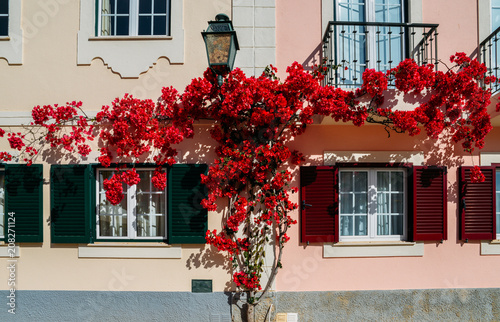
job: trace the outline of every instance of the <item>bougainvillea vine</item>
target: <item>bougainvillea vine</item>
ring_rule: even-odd
[[[213,211],[222,205],[226,208],[223,228],[206,231],[207,243],[226,253],[232,264],[233,280],[237,288],[249,293],[248,302],[254,306],[269,288],[281,265],[283,247],[289,240],[287,230],[298,221],[291,215],[298,206],[290,196],[298,190],[290,187],[292,176],[290,169],[304,161],[302,153],[289,147],[290,140],[303,133],[316,115],[331,117],[338,122],[350,122],[358,127],[366,123],[379,123],[389,131],[418,135],[423,129],[430,138],[437,138],[446,130],[468,153],[483,147],[485,136],[492,129],[487,108],[490,103],[491,91],[480,86],[496,80],[485,76],[485,66],[461,53],[450,57],[454,67],[444,71],[435,71],[432,65],[419,66],[412,60],[404,60],[397,67],[384,72],[367,69],[363,75],[363,85],[355,91],[321,85],[324,67],[320,66],[308,73],[298,62],[287,68],[287,77],[282,81],[277,78],[275,67],[268,68],[260,77],[246,77],[239,68],[228,74],[220,87],[211,71],[207,70],[202,78],[193,79],[182,94],[172,87],[164,87],[158,101],[137,99],[128,94],[106,106],[92,119],[82,112],[80,101],[60,106],[38,106],[33,109],[33,123],[27,127],[27,132],[8,132],[7,137],[12,149],[20,151],[22,159],[30,163],[45,143],[53,147],[87,156],[91,151],[88,141],[98,137],[101,146],[98,160],[105,168],[121,162],[137,163],[146,158],[158,165],[151,180],[157,189],[165,189],[166,177],[163,165],[175,163],[176,145],[194,136],[194,123],[201,119],[212,119],[210,133],[214,141],[216,157],[202,181],[208,188],[208,197],[201,202],[205,208]],[[130,185],[137,184],[140,180],[135,170],[117,168],[114,175],[103,181],[107,198],[115,205],[123,199],[123,183]],[[419,105],[410,110],[399,110],[384,101],[390,83],[396,93],[420,95]],[[276,255],[272,263],[263,263],[268,246],[273,247]],[[266,285],[260,284],[265,265],[271,267],[270,278]],[[484,178],[477,166],[472,172],[474,182]],[[5,161],[11,160],[12,154],[2,151],[0,158]],[[0,137],[6,133],[0,129]]]

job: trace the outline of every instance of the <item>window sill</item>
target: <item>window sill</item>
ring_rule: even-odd
[[[493,240],[481,241],[481,255],[500,255],[500,240],[496,239],[498,240]]]
[[[12,253],[12,248],[7,245],[8,244],[2,244],[4,245],[0,245],[0,258],[15,258],[20,257],[20,247],[18,246],[14,246],[14,256]]]
[[[101,36],[99,37],[91,37],[87,40],[92,41],[133,41],[152,40],[158,41],[165,40],[171,40],[174,38],[171,36]]]
[[[97,243],[93,244],[78,247],[78,258],[145,258],[168,259],[181,259],[181,247],[168,245],[161,243]]]
[[[11,40],[9,36],[0,36],[0,41],[10,41]]]
[[[334,244],[324,244],[323,249],[323,256],[326,258],[363,257],[393,257],[416,256],[424,256],[424,243],[419,242],[389,241],[384,242],[382,241],[362,241],[360,242],[341,242]]]

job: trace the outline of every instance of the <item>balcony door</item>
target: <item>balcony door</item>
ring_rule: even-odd
[[[356,24],[341,24],[336,26],[337,42],[337,62],[339,62],[340,84],[360,84],[362,74],[367,67],[382,71],[395,67],[404,57],[404,31],[402,27],[394,27],[384,26],[384,23],[404,23],[404,0],[335,0],[335,17],[337,22],[347,22]],[[376,23],[369,25],[364,23]]]

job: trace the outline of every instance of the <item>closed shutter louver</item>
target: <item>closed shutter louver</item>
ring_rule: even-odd
[[[447,240],[447,210],[446,206],[447,200],[447,185],[446,168],[442,167],[432,167],[414,166],[413,171],[414,210],[413,217],[413,238],[415,241],[428,240]]]
[[[301,198],[301,242],[338,242],[338,198],[337,189],[338,183],[337,176],[338,172],[336,168],[332,167],[301,167],[300,172]]]
[[[208,166],[203,164],[178,164],[169,168],[167,177],[168,183],[168,242],[171,244],[198,244],[206,242],[205,237],[207,230],[207,210],[202,207],[201,202],[207,195],[205,186],[201,184],[200,174],[206,174]]]
[[[469,239],[474,240],[490,240],[495,239],[495,167],[480,167],[486,181],[479,183],[472,183],[470,177],[472,167],[461,167],[460,172],[460,189],[461,239],[465,240]]]
[[[51,168],[51,243],[91,243],[91,216],[93,216],[95,205],[95,199],[93,185],[95,185],[95,180],[92,169],[90,165],[53,165]]]
[[[7,164],[5,167],[6,193],[5,197],[6,201],[6,216],[10,213],[14,213],[15,223],[15,227],[11,227],[15,232],[15,242],[43,242],[43,236],[42,214],[43,210],[43,169],[42,165],[32,165],[30,166],[17,164],[13,165]],[[8,236],[7,228],[6,230],[6,236]]]

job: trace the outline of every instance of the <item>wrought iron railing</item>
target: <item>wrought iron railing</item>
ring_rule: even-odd
[[[479,58],[480,62],[485,64],[487,69],[487,76],[493,76],[497,78],[500,76],[499,65],[500,67],[500,59],[499,46],[498,42],[500,39],[500,26],[484,40],[480,43],[479,50]],[[497,82],[493,82],[488,85],[492,89],[492,93],[498,92],[500,89],[500,84]]]
[[[437,30],[438,24],[408,23],[389,23],[330,21],[323,37],[323,61],[327,68],[326,75],[324,82],[328,85],[358,87],[362,82],[362,74],[366,68],[372,68],[381,71],[385,71],[396,66],[404,59],[411,58],[421,65],[434,64],[436,69],[438,60],[437,55]]]

